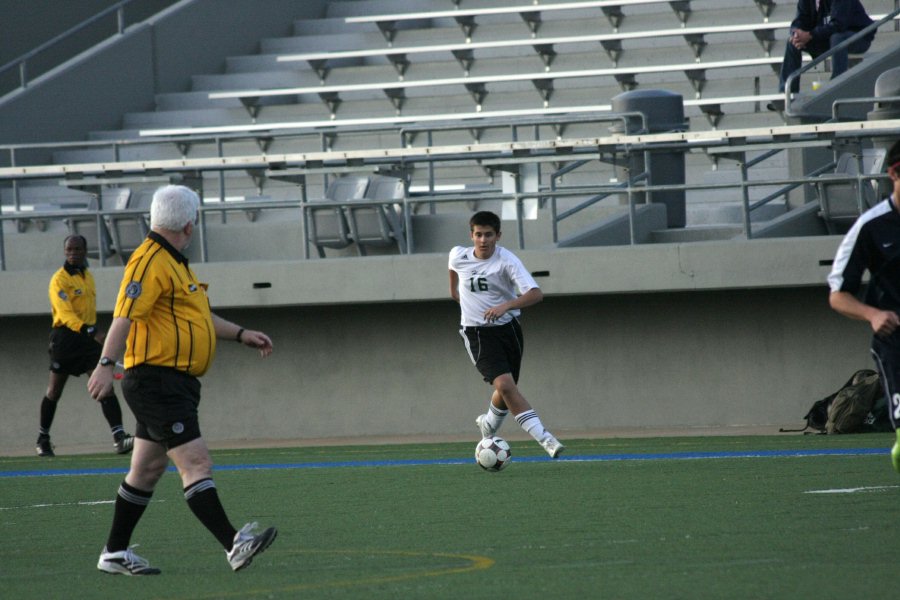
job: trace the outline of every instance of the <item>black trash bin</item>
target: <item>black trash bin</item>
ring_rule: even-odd
[[[612,112],[617,113],[627,113],[638,112],[644,115],[647,129],[642,133],[661,133],[686,130],[688,126],[684,116],[683,97],[679,94],[663,90],[635,90],[620,94],[612,98]],[[685,183],[685,153],[681,151],[650,152],[646,169],[650,175],[650,182],[654,185],[677,185]],[[686,224],[685,191],[681,190],[652,192],[651,202],[666,204],[667,210],[667,225],[671,228],[683,228]],[[633,176],[645,171],[645,159],[643,151],[630,154],[627,169]],[[621,123],[610,128],[611,133],[639,134],[642,123],[637,119],[628,119],[627,128]],[[636,201],[640,203],[648,202],[644,193],[636,194]],[[623,180],[628,176],[624,169],[620,169],[619,178]]]

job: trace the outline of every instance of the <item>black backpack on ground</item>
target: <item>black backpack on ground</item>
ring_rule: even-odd
[[[802,432],[806,434],[823,434],[858,433],[888,431],[892,429],[889,418],[887,402],[879,376],[875,371],[864,369],[856,372],[842,387],[832,394],[815,402],[805,416],[806,426],[801,429],[779,429],[783,432]]]

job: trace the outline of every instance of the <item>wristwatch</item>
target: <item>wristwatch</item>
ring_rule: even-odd
[[[111,366],[115,367],[115,361],[106,356],[102,356],[99,361],[98,365],[102,367]]]

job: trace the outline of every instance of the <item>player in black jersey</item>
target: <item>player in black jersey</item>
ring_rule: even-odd
[[[861,215],[846,235],[838,249],[828,281],[831,292],[829,302],[834,310],[852,319],[868,321],[873,332],[871,350],[888,399],[890,420],[898,436],[891,453],[893,467],[900,474],[900,357],[900,266],[900,170],[900,140],[891,147],[885,158],[888,174],[894,187],[890,196]],[[864,298],[858,298],[864,271],[869,271],[870,279]]]

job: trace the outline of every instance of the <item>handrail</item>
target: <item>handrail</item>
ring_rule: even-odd
[[[867,97],[847,98],[835,100],[832,104],[832,121],[835,122],[839,121],[839,107],[844,105],[861,104],[894,103],[900,103],[900,96],[887,96],[883,97]]]
[[[474,200],[514,200],[518,202],[526,198],[550,199],[554,201],[556,197],[578,197],[592,192],[597,194],[597,201],[610,195],[624,194],[628,195],[630,243],[634,244],[634,214],[635,202],[632,193],[648,193],[668,191],[711,190],[774,186],[798,186],[815,182],[814,176],[794,177],[785,179],[698,184],[678,184],[654,185],[648,182],[640,187],[635,184],[648,179],[647,173],[641,173],[627,182],[592,186],[575,186],[563,189],[505,193],[496,190],[473,194],[461,194],[457,193],[408,196],[403,199],[404,214],[409,218],[411,206],[429,203],[443,203],[466,202]],[[347,202],[302,200],[289,200],[255,201],[249,204],[235,203],[202,204],[200,208],[201,218],[199,229],[201,255],[200,262],[206,262],[210,260],[203,241],[206,235],[206,213],[248,210],[299,208],[303,214],[303,243],[306,249],[311,241],[305,228],[305,214],[309,209],[346,205]],[[41,218],[46,219],[56,219],[74,216],[95,218],[98,222],[97,241],[99,247],[102,240],[102,216],[107,215],[126,215],[141,214],[147,212],[140,209],[82,209],[77,211],[65,210],[34,212],[0,213],[0,271],[5,270],[4,237],[2,223],[8,220]],[[886,174],[859,174],[846,176],[847,180],[880,180],[886,178]],[[353,201],[353,205],[361,206],[381,204],[385,201],[369,200]],[[520,249],[525,249],[524,237],[519,238]],[[519,209],[516,219],[521,222],[523,213]],[[408,237],[407,248],[411,248],[411,241]],[[104,259],[101,255],[100,262],[102,267]]]
[[[139,0],[121,0],[121,1],[101,11],[78,24],[46,41],[35,48],[25,53],[0,67],[0,75],[17,67],[19,71],[19,89],[26,89],[28,82],[27,63],[32,58],[90,26],[96,23],[105,17],[113,13],[117,13],[116,26],[116,31],[114,35],[122,35],[125,29],[125,6]],[[0,92],[1,96],[8,92]]]
[[[824,146],[843,140],[861,140],[896,132],[900,118],[879,121],[785,126],[737,130],[626,135],[617,134],[601,138],[568,138],[560,140],[529,141],[334,152],[252,155],[223,158],[188,159],[0,168],[0,181],[62,180],[71,185],[80,175],[86,184],[109,185],[119,178],[124,181],[141,173],[168,174],[204,172],[208,176],[233,170],[273,169],[294,177],[330,172],[344,168],[374,170],[389,164],[408,166],[436,162],[450,164],[460,161],[482,160],[520,162],[578,163],[584,159],[604,161],[604,157],[627,156],[638,152],[714,150],[716,154],[742,154],[742,177],[740,181],[715,184],[686,183],[674,185],[656,185],[642,174],[629,178],[625,188],[616,183],[533,190],[511,193],[493,189],[484,194],[428,194],[404,198],[404,205],[434,205],[447,202],[488,198],[519,201],[527,198],[550,199],[569,197],[590,198],[590,204],[598,203],[603,195],[627,195],[629,227],[633,242],[636,195],[678,190],[692,191],[739,188],[743,195],[744,232],[751,238],[749,214],[770,199],[750,205],[749,196],[750,188],[773,187],[814,182],[815,173],[796,178],[748,180],[745,169],[771,156],[773,148],[805,147],[813,143]],[[0,214],[0,221],[48,217],[47,211],[18,211]],[[213,204],[210,209],[246,210],[249,206],[236,203],[231,205]],[[203,261],[209,260],[204,247],[205,224],[201,222],[199,238]],[[5,269],[4,236],[0,227],[0,270]],[[101,210],[77,210],[77,215],[100,218]],[[848,179],[883,179],[883,174],[861,174]],[[746,151],[759,149],[764,153],[746,161]],[[254,201],[249,209],[268,208],[268,203]],[[284,201],[276,200],[270,206],[287,207]],[[108,172],[111,179],[90,179]],[[301,193],[305,194],[305,185],[297,180]],[[521,223],[519,244],[524,244]],[[571,211],[565,211],[557,218],[571,215]],[[221,197],[225,196],[222,185],[218,191]],[[786,188],[774,196],[783,195]],[[516,219],[523,218],[520,210]]]
[[[900,8],[898,8],[868,26],[842,42],[836,46],[823,53],[810,62],[802,66],[787,77],[784,92],[785,112],[786,116],[791,117],[800,116],[791,110],[791,86],[794,80],[798,78],[804,73],[810,70],[823,62],[839,51],[845,50],[853,43],[869,34],[871,31],[876,30],[884,24],[892,20],[900,14]]]

